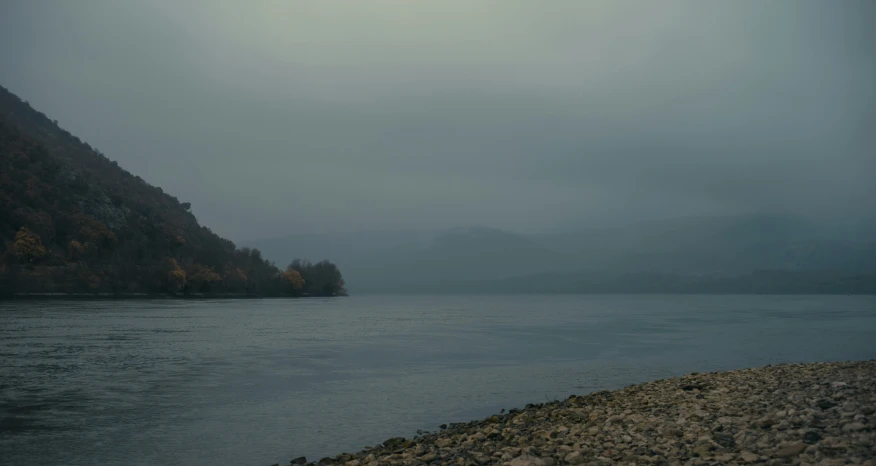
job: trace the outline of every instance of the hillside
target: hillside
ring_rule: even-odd
[[[297,263],[296,269],[282,272],[256,249],[239,248],[198,223],[191,211],[191,206],[123,169],[94,148],[59,127],[56,123],[4,88],[0,87],[0,254],[0,295],[35,293],[98,293],[129,294],[186,293],[270,295],[335,294],[343,292],[343,281],[337,268],[331,263]]]

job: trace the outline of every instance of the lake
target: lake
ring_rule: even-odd
[[[305,454],[310,459],[360,449],[394,436],[412,436],[417,429],[436,430],[439,424],[471,420],[510,408],[697,371],[704,372],[778,363],[876,358],[876,296],[561,296],[359,296],[331,299],[182,301],[29,301],[0,303],[0,457],[4,465],[154,465],[158,464],[266,466]]]

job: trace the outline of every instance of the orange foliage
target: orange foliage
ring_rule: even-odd
[[[248,280],[246,273],[239,267],[235,267],[231,262],[227,263],[225,268],[223,280],[227,283],[232,286],[240,285],[241,286],[245,286]]]
[[[16,234],[13,246],[13,251],[17,258],[22,261],[33,262],[46,254],[47,250],[42,244],[39,236],[25,228],[21,228]]]
[[[187,280],[186,272],[179,267],[175,259],[171,258],[163,258],[161,266],[166,273],[165,291],[176,292],[183,290],[186,284]]]
[[[79,235],[87,241],[96,243],[105,246],[111,246],[117,243],[116,235],[103,223],[90,216],[79,214],[74,216],[80,227]]]
[[[304,288],[304,281],[300,274],[297,270],[291,269],[281,273],[281,278],[287,282],[289,286],[292,291],[297,292]]]
[[[75,240],[71,240],[68,246],[69,255],[71,259],[75,260],[82,256],[85,252],[85,246],[80,243],[80,242]]]
[[[181,268],[177,267],[168,272],[167,278],[168,282],[168,287],[169,291],[174,292],[180,291],[185,286],[186,282],[186,273]]]
[[[222,281],[221,276],[215,272],[213,268],[199,264],[193,264],[190,268],[187,275],[188,281],[195,289],[203,291],[208,291],[213,283]]]

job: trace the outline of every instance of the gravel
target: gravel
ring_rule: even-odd
[[[839,465],[848,464],[876,466],[876,361],[781,365],[719,373],[693,374],[636,385],[610,392],[604,391],[510,411],[479,421],[442,426],[442,431],[406,439],[398,437],[355,454],[344,454],[314,462],[307,465],[362,466],[454,465],[459,466],[503,465],[510,466],[604,465],[615,464],[676,465],[764,464],[773,465]]]

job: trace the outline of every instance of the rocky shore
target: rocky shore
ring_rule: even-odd
[[[442,426],[439,432],[422,434],[410,439],[394,438],[355,454],[344,454],[310,463],[303,457],[291,461],[294,465],[372,466],[445,465],[468,466],[496,465],[529,466],[637,464],[660,465],[783,464],[806,465],[876,465],[876,361],[831,363],[791,364],[717,373],[689,375],[641,384],[610,392],[604,391],[513,410],[480,421]]]

